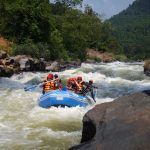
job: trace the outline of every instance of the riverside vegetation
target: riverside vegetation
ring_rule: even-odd
[[[0,36],[4,37],[13,43],[11,48],[9,50],[10,54],[15,55],[22,54],[29,55],[36,58],[45,58],[45,60],[67,60],[67,61],[80,59],[82,61],[86,60],[87,56],[87,49],[91,48],[101,52],[108,52],[114,54],[115,59],[120,60],[133,59],[145,59],[150,56],[148,42],[150,38],[150,34],[149,29],[150,21],[148,20],[149,16],[149,0],[138,0],[133,3],[133,6],[131,6],[120,14],[114,17],[108,21],[103,22],[101,16],[95,12],[93,10],[90,6],[86,5],[84,12],[77,8],[81,7],[83,0],[55,0],[54,3],[49,2],[49,0],[16,0],[13,4],[10,0],[0,1]],[[142,21],[138,21],[139,15]]]
[[[120,44],[123,48],[123,52],[128,58],[136,60],[138,59],[142,60],[146,58],[150,58],[150,48],[149,44],[150,38],[150,1],[148,0],[137,0],[133,2],[133,4],[128,7],[128,8],[117,15],[114,16],[108,21],[111,22],[114,29],[113,33],[115,37],[116,37]]]
[[[66,1],[59,0],[55,0],[54,3],[50,3],[49,0],[17,0],[12,3],[10,0],[0,1],[0,12],[2,12],[0,15],[0,35],[9,40],[13,42],[13,46],[11,50],[11,54],[15,55],[20,54],[25,54],[34,57],[38,58],[42,57],[48,60],[64,59],[65,60],[74,60],[78,59],[82,60],[82,61],[86,59],[87,54],[86,52],[87,48],[95,48],[104,52],[112,52],[116,54],[121,54],[121,49],[117,41],[112,34],[112,26],[108,23],[103,22],[98,14],[94,12],[90,6],[86,5],[84,12],[76,8],[82,6],[82,0],[64,0]]]

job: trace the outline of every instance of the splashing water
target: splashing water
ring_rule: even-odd
[[[10,78],[0,78],[0,142],[0,149],[7,150],[30,149],[43,150],[64,150],[80,142],[82,126],[82,119],[84,115],[92,106],[85,108],[76,107],[72,108],[57,108],[53,107],[50,109],[45,109],[38,107],[37,100],[41,93],[41,90],[39,89],[34,92],[25,92],[23,88],[25,84],[37,84],[43,81],[48,73],[39,73],[41,72],[34,73],[28,72],[30,73],[24,73],[17,75],[15,75]],[[145,76],[143,73],[143,63],[129,63],[113,62],[115,63],[104,64],[106,63],[90,64],[83,64],[80,68],[76,69],[72,69],[61,72],[58,73],[63,81],[70,77],[74,77],[80,75],[86,81],[93,79],[95,85],[99,87],[96,100],[97,100],[97,104],[111,101],[118,97],[126,94],[144,90],[150,89],[150,78]]]

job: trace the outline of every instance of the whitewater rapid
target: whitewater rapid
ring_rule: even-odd
[[[41,90],[42,89],[38,88],[34,91],[30,92],[25,92],[24,89],[25,85],[38,84],[42,82],[46,77],[47,73],[36,72],[36,73],[29,72],[25,72],[17,75],[15,75],[10,78],[0,78],[0,145],[0,150],[15,150],[22,149],[27,150],[31,149],[40,150],[64,150],[80,142],[82,127],[82,119],[85,113],[94,106],[90,106],[86,108],[74,107],[76,108],[57,108],[53,107],[50,109],[44,109],[39,107],[37,101],[38,98],[41,94]],[[114,99],[124,95],[143,90],[150,89],[150,78],[145,76],[143,73],[143,63],[129,63],[113,62],[115,63],[104,64],[106,63],[88,64],[83,63],[80,68],[66,70],[58,73],[64,84],[65,84],[67,79],[71,77],[82,76],[85,81],[93,80],[96,86],[98,86],[97,98],[96,99],[98,104],[105,102],[113,101]]]

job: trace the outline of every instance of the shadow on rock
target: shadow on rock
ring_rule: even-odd
[[[150,135],[150,89],[149,91],[139,92],[121,97],[117,99],[112,102],[100,104],[96,106],[91,110],[86,113],[83,119],[83,126],[81,144],[77,146],[70,148],[70,150],[126,150],[149,150],[150,148],[150,141],[149,143]]]

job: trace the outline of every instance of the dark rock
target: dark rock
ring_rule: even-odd
[[[19,63],[20,65],[20,69],[23,71],[45,71],[46,65],[43,59],[35,59],[28,56],[23,55],[19,55],[15,57],[15,61]]]
[[[4,66],[0,65],[0,77],[11,77],[14,73],[14,72],[13,68],[8,66]]]
[[[0,65],[3,65],[3,61],[4,60],[0,59]]]
[[[34,66],[33,71],[45,71],[46,67],[46,65],[43,59],[34,59],[33,63],[34,61]]]
[[[150,76],[150,60],[146,60],[144,64],[144,73],[145,75]]]
[[[112,102],[100,104],[98,105],[94,108],[86,113],[83,119],[83,127],[81,143],[80,145],[70,148],[70,150],[150,150],[150,91],[143,91],[145,92],[140,92],[129,95],[119,98]]]
[[[0,59],[0,77],[9,77],[15,73],[20,73],[20,71],[45,71],[46,65],[44,59],[36,59],[29,57],[31,56],[21,55],[16,55],[18,56],[11,57],[7,57],[4,59]]]
[[[14,59],[7,58],[2,60],[4,61],[3,62],[2,61],[3,65],[10,66],[8,65],[13,65],[15,61],[14,60]]]

